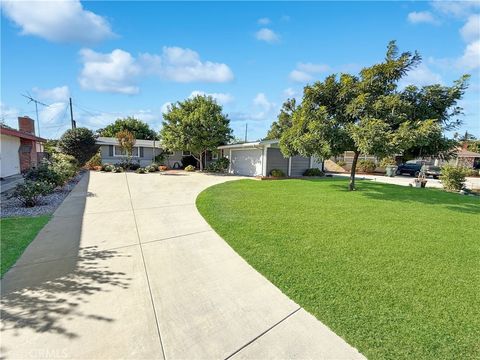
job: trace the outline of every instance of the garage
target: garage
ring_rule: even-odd
[[[258,149],[231,149],[231,172],[236,175],[253,176],[260,176],[262,173],[262,150]]]

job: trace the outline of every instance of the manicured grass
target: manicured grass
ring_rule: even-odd
[[[45,225],[49,220],[51,216],[49,215],[43,215],[45,216],[31,217],[6,218],[0,220],[1,242],[1,277],[5,274],[9,268],[13,265],[37,234]]]
[[[480,202],[478,198],[457,195],[434,189],[420,189],[360,181],[356,192],[348,192],[346,180],[322,179],[316,181],[300,180],[266,181],[243,180],[224,183],[207,189],[197,197],[197,207],[213,228],[248,262],[294,300],[371,359],[480,359]]]

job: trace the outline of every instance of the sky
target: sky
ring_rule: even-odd
[[[0,120],[16,128],[18,115],[27,115],[36,119],[35,106],[21,94],[29,95],[49,106],[39,105],[40,135],[47,138],[58,138],[70,125],[68,98],[72,98],[74,115],[77,125],[95,129],[101,128],[120,117],[133,116],[146,122],[157,131],[161,128],[162,116],[170,104],[198,94],[209,94],[215,98],[229,118],[236,137],[243,139],[248,122],[248,140],[256,140],[265,136],[285,100],[292,97],[301,98],[303,87],[334,73],[357,73],[361,68],[383,60],[388,42],[396,39],[400,51],[419,51],[424,61],[404,79],[400,85],[414,84],[419,86],[436,83],[450,85],[463,74],[471,74],[470,86],[460,104],[464,108],[463,125],[455,131],[462,133],[468,131],[480,138],[480,2],[411,1],[403,2],[171,2],[86,1],[71,0],[67,1],[1,1],[1,89]]]

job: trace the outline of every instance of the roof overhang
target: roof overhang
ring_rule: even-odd
[[[36,136],[36,135],[21,131],[14,129],[7,128],[3,127],[0,127],[0,134],[5,135],[31,140],[39,142],[46,142],[47,140],[43,138]]]
[[[218,149],[226,149],[245,148],[254,148],[265,147],[269,147],[272,145],[278,144],[279,140],[274,139],[276,140],[266,140],[254,142],[248,142],[219,146]]]

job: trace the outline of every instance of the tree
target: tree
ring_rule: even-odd
[[[126,130],[132,133],[136,139],[152,140],[157,139],[157,135],[155,131],[151,129],[147,123],[130,116],[126,118],[119,118],[113,123],[109,125],[102,129],[97,130],[98,136],[109,137],[116,137],[116,134],[121,131]]]
[[[285,100],[277,120],[272,123],[270,130],[269,130],[265,139],[268,140],[280,139],[283,132],[290,128],[292,125],[292,118],[293,114],[297,108],[295,98]]]
[[[117,132],[116,137],[119,143],[119,146],[126,157],[127,167],[130,165],[132,157],[133,151],[134,146],[136,141],[135,137],[133,133],[127,130],[122,130],[122,131]]]
[[[172,151],[182,150],[191,152],[192,156],[199,162],[201,171],[203,169],[203,157],[207,150],[214,151],[219,146],[228,143],[232,136],[232,131],[229,125],[229,120],[227,116],[222,113],[222,108],[211,96],[197,96],[172,105],[167,113],[162,114],[164,119],[161,131],[161,138],[163,146]]]
[[[98,148],[96,144],[96,138],[94,134],[90,129],[84,128],[76,128],[67,130],[61,137],[58,142],[58,147],[62,153],[73,156],[78,162],[81,167],[97,152]]]
[[[350,176],[349,190],[355,190],[355,174],[358,157],[361,153],[375,155],[381,158],[399,153],[434,155],[441,151],[447,152],[456,143],[444,138],[443,131],[455,128],[461,122],[454,117],[463,111],[456,103],[462,97],[467,86],[468,75],[464,75],[451,86],[432,85],[421,87],[409,86],[402,90],[398,88],[399,81],[414,67],[420,63],[422,57],[417,53],[405,52],[399,55],[397,45],[393,41],[388,44],[385,61],[362,69],[358,76],[347,74],[327,76],[325,80],[305,87],[302,102],[294,112],[292,118],[292,126],[282,134],[280,141],[282,152],[287,155],[297,154],[326,158],[348,151],[354,151],[354,156]]]

